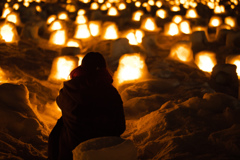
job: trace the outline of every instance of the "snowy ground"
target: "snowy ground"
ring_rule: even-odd
[[[127,129],[121,137],[132,140],[138,151],[138,158],[142,160],[151,159],[183,159],[187,160],[198,159],[236,160],[240,158],[240,103],[238,99],[225,94],[215,92],[208,84],[210,74],[201,71],[193,64],[186,64],[167,58],[171,48],[167,46],[172,46],[176,41],[185,40],[190,40],[188,35],[167,38],[158,34],[146,36],[142,47],[124,46],[125,42],[123,39],[106,41],[92,40],[91,45],[83,46],[84,53],[91,50],[100,51],[105,57],[108,63],[110,70],[114,73],[117,69],[119,57],[124,54],[139,52],[146,57],[145,61],[147,65],[149,76],[144,79],[119,86],[118,89],[124,102],[124,106],[127,123]],[[22,39],[17,43],[7,44],[1,40],[0,47],[0,115],[1,119],[0,124],[0,159],[5,159],[28,160],[32,159],[43,160],[47,159],[47,144],[48,136],[56,121],[62,115],[55,103],[55,99],[63,83],[49,81],[48,79],[54,58],[61,55],[61,47],[49,45],[47,39]],[[228,51],[239,51],[240,49],[236,47],[229,48],[222,45],[214,50],[219,52]]]

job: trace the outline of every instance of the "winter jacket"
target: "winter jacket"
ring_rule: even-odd
[[[72,160],[72,150],[80,143],[89,139],[98,137],[109,136],[120,136],[125,130],[125,120],[123,108],[123,104],[120,96],[118,92],[112,85],[112,79],[110,75],[106,69],[102,69],[96,74],[92,75],[88,75],[84,73],[81,73],[74,77],[70,80],[65,82],[63,87],[60,91],[59,95],[56,99],[57,104],[62,111],[62,117],[58,122],[62,126],[60,130],[59,141],[59,159],[68,160]]]

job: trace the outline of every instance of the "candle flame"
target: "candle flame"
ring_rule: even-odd
[[[197,55],[196,53],[195,62],[197,64],[200,69],[206,72],[212,72],[212,68],[216,65],[216,60],[215,53],[206,51],[203,51],[199,52]]]

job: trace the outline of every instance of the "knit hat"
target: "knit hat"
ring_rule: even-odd
[[[102,68],[106,68],[106,62],[103,56],[98,52],[90,52],[86,54],[82,60],[82,65],[81,63],[82,68],[88,72],[93,72],[98,70]]]

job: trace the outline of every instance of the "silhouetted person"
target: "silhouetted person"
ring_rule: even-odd
[[[49,143],[48,150],[49,160],[72,160],[72,150],[82,142],[92,138],[107,136],[120,136],[125,130],[125,120],[122,100],[117,90],[112,85],[113,80],[106,67],[106,63],[104,58],[99,52],[90,52],[82,59],[82,64],[70,73],[71,80],[64,82],[64,86],[60,91],[59,95],[55,100],[62,111],[62,116],[58,121],[56,125],[53,129],[49,137]]]

